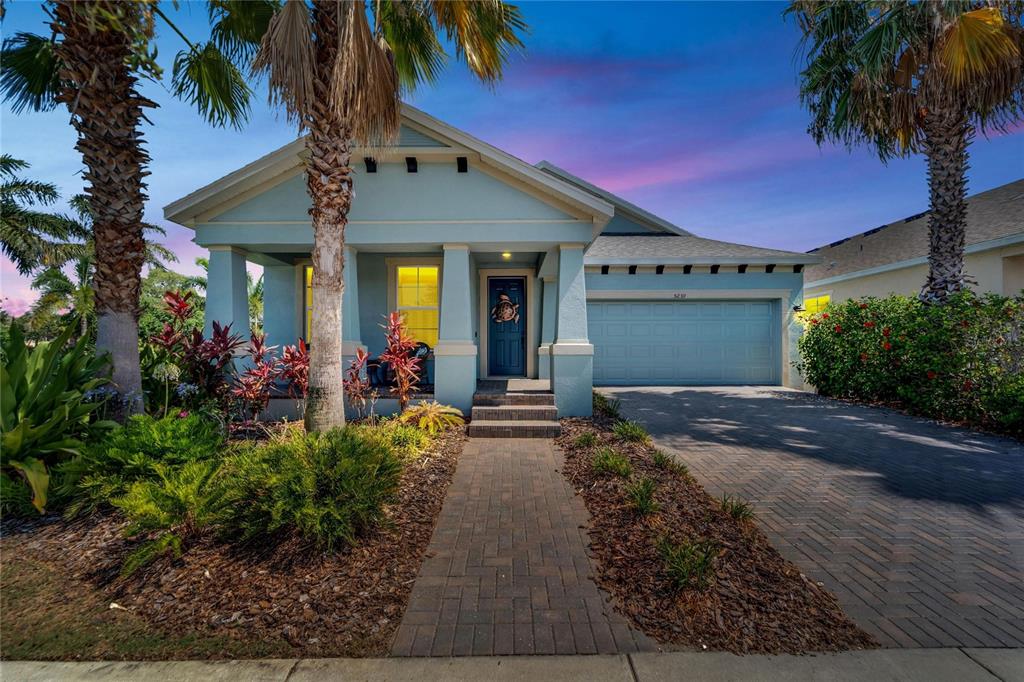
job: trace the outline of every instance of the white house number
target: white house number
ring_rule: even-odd
[[[673,293],[672,296],[673,299],[685,299],[688,295],[684,293]]]

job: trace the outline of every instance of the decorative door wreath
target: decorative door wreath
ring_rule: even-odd
[[[519,312],[520,304],[512,302],[511,298],[507,294],[501,293],[499,297],[498,301],[491,310],[491,316],[492,320],[499,324],[510,321],[518,323],[520,318]]]

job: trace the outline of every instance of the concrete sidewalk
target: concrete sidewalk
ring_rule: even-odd
[[[834,682],[853,680],[920,680],[930,682],[961,682],[975,680],[1013,682],[1024,682],[1024,649],[950,649],[879,650],[810,656],[739,656],[717,652],[641,653],[624,655],[431,658],[267,660],[256,661],[104,662],[82,663],[46,662],[0,662],[0,676],[5,682],[101,680],[106,681],[148,680],[183,681],[229,680],[299,682],[322,680],[419,682],[434,681],[499,682],[522,680],[526,682],[580,680],[588,682],[661,682],[670,680],[763,681],[816,680]]]

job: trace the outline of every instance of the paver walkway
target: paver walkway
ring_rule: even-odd
[[[561,475],[562,455],[549,439],[469,439],[461,457],[403,619],[392,646],[392,656],[425,656],[531,654],[621,653],[655,649],[651,641],[633,629],[612,608],[590,577],[592,570],[585,538],[586,509]]]
[[[735,494],[752,503],[760,524],[782,554],[837,595],[849,615],[888,647],[1024,647],[1024,446],[1015,441],[944,426],[891,411],[843,403],[800,392],[769,387],[607,389],[622,401],[623,413],[646,424],[659,446],[677,453],[712,495]]]

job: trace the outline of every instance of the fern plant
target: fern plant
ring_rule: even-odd
[[[112,504],[128,518],[129,524],[124,533],[130,538],[156,532],[156,536],[145,541],[128,556],[122,567],[122,575],[128,575],[168,552],[180,557],[185,543],[192,540],[220,516],[224,508],[225,488],[213,482],[221,464],[215,460],[192,461],[176,468],[158,463],[153,467],[157,476],[155,480],[135,481],[124,496],[112,500]]]
[[[412,424],[425,431],[432,436],[440,432],[463,425],[465,421],[463,413],[455,407],[441,404],[436,401],[426,401],[407,409],[398,418],[403,423]]]

